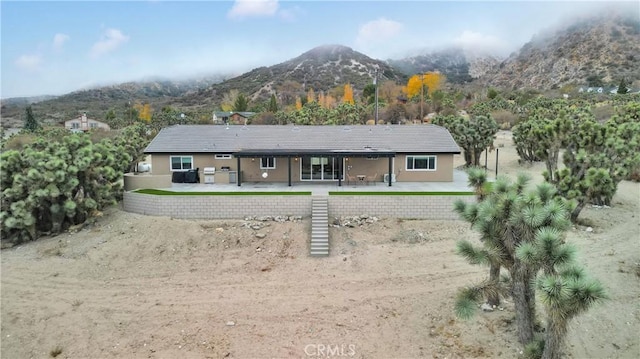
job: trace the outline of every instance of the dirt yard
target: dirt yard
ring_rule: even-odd
[[[314,259],[308,256],[310,221],[283,222],[185,220],[129,214],[113,207],[94,223],[78,231],[1,251],[1,358],[149,358],[285,358],[328,357],[379,358],[515,358],[521,350],[516,340],[513,306],[509,299],[499,311],[481,313],[467,322],[455,318],[452,308],[456,292],[460,287],[485,277],[487,269],[471,266],[452,252],[456,239],[476,236],[462,221],[438,221],[386,219],[354,228],[331,228],[331,257]],[[637,358],[640,354],[640,184],[623,182],[611,208],[586,208],[581,215],[584,224],[569,231],[567,240],[579,246],[579,257],[591,274],[604,282],[612,298],[572,322],[568,340],[569,358]],[[520,168],[507,131],[499,133],[500,172],[513,175],[522,170],[535,174],[534,180],[541,180],[542,163]],[[495,152],[488,165],[495,168]]]

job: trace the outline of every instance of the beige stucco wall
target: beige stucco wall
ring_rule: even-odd
[[[396,156],[393,160],[393,171],[396,175],[396,181],[401,182],[449,182],[453,181],[453,165],[454,155],[450,154],[445,154],[437,155],[435,171],[406,171],[406,155],[401,154]],[[384,174],[388,173],[388,158],[379,158],[374,160],[363,158],[350,158],[346,163],[346,169],[347,173],[354,177],[358,175],[366,175],[370,177],[377,174],[375,181],[382,181]]]
[[[406,155],[398,155],[393,160],[393,170],[396,175],[396,180],[400,182],[453,182],[453,164],[454,156],[450,154],[437,155],[436,171],[406,171]],[[287,164],[288,158],[282,158],[276,158],[276,169],[260,170],[260,158],[241,158],[242,182],[288,182],[288,168]],[[358,175],[367,175],[369,180],[376,174],[375,181],[382,182],[384,174],[388,172],[388,158],[381,157],[374,160],[356,157],[345,159],[345,172],[354,177]],[[237,171],[237,158],[227,160],[215,159],[213,154],[194,154],[193,159],[193,168],[199,168],[201,182],[204,182],[204,177],[202,172],[204,167],[216,167],[216,172],[220,171],[222,166],[230,167],[230,171]],[[170,154],[153,154],[152,159],[152,174],[157,175],[171,175],[170,166]],[[291,182],[300,182],[300,160],[291,158]],[[224,176],[215,179],[215,183],[223,183]],[[261,176],[265,172],[269,173],[266,179]]]
[[[436,171],[406,171],[406,155],[400,155],[396,157],[394,169],[396,174],[397,181],[402,182],[453,182],[453,169],[454,155],[450,154],[437,155],[436,164]]]
[[[276,169],[270,169],[266,170],[260,169],[260,158],[241,158],[241,170],[243,174],[242,181],[259,182],[288,182],[287,158],[276,158]],[[215,183],[224,183],[224,179],[229,177],[227,175],[219,173],[223,166],[228,167],[230,171],[237,171],[237,158],[225,159],[215,159],[214,154],[193,154],[193,168],[199,168],[200,179],[201,183],[204,183],[203,167],[216,167],[216,172]],[[151,161],[152,165],[152,173],[155,175],[171,175],[170,164],[170,157],[173,155],[163,154],[154,154]],[[292,158],[291,161],[292,181],[297,182],[300,178],[300,163]],[[261,174],[266,171],[268,176],[265,180]]]

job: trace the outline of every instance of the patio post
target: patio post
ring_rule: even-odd
[[[340,187],[342,186],[342,182],[343,164],[343,157],[341,156],[337,156],[338,164],[338,186]]]
[[[287,156],[288,164],[288,186],[290,187],[292,186],[291,177],[291,156]]]
[[[237,156],[239,157],[236,157],[237,161],[237,179],[236,177],[237,182],[237,186],[240,187],[241,185],[242,178],[241,173],[241,157]]]
[[[388,186],[391,187],[392,185],[392,169],[393,171],[392,164],[392,158],[390,155],[388,158],[388,174],[389,172],[388,181]]]

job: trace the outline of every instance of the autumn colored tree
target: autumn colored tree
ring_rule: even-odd
[[[295,81],[290,80],[286,80],[280,85],[276,89],[279,95],[283,105],[286,106],[294,104],[299,96],[299,94],[303,94],[302,85]]]
[[[396,103],[398,97],[403,94],[403,87],[392,80],[388,80],[383,82],[379,85],[378,92],[379,102],[390,104]]]
[[[344,93],[342,99],[342,103],[354,104],[355,103],[353,95],[353,89],[351,85],[349,84],[345,84],[344,87]]]
[[[151,105],[147,102],[143,104],[137,102],[134,106],[138,113],[138,118],[148,123],[149,122],[151,121],[153,111],[152,110]]]
[[[220,106],[223,112],[224,111],[232,111],[235,103],[239,95],[239,91],[237,89],[233,89],[228,92],[224,94]]]
[[[334,98],[331,94],[327,94],[323,96],[323,102],[322,100],[321,106],[326,109],[330,109],[335,108],[337,101],[335,97]]]
[[[301,110],[303,105],[302,102],[301,98],[300,97],[296,97],[296,99],[295,106],[296,110]]]
[[[328,108],[326,106],[326,99],[325,95],[323,91],[320,91],[318,95],[318,101],[317,101],[320,106],[324,108]]]
[[[309,88],[309,89],[307,92],[307,103],[315,102],[316,100],[316,96],[314,91],[313,88]]]
[[[406,90],[407,96],[411,98],[424,95],[423,91],[427,90],[426,91],[426,95],[429,97],[436,91],[440,89],[445,80],[445,76],[437,72],[429,72],[422,74],[417,74],[411,77],[407,83]]]

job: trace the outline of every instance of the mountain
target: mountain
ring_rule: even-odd
[[[437,71],[445,75],[448,82],[456,84],[462,84],[470,82],[474,79],[482,76],[488,71],[498,65],[500,61],[497,57],[488,55],[475,55],[467,53],[462,48],[454,47],[438,51],[434,51],[401,59],[391,59],[387,61],[391,66],[409,75],[426,72]]]
[[[130,104],[148,102],[158,106],[176,99],[223,80],[222,75],[177,81],[162,79],[149,80],[142,82],[131,82],[76,91],[60,96],[46,96],[3,99],[1,109],[2,127],[22,126],[22,117],[26,106],[31,105],[38,118],[45,119],[45,123],[54,123],[74,117],[81,112],[85,112],[98,119],[104,118],[104,114],[111,108],[117,108],[122,110]]]
[[[482,82],[488,85],[506,89],[532,88],[542,90],[556,88],[570,84],[578,85],[617,84],[623,78],[630,82],[640,79],[640,20],[635,13],[630,15],[607,14],[581,19],[558,30],[544,32],[536,36],[492,71],[481,78]]]
[[[312,49],[295,58],[273,66],[256,68],[246,73],[181,98],[181,102],[191,104],[206,102],[218,103],[224,94],[232,89],[236,89],[248,96],[253,100],[266,99],[274,92],[287,91],[286,86],[301,85],[300,91],[306,91],[311,88],[315,91],[325,91],[350,83],[356,91],[361,90],[368,84],[372,83],[377,71],[380,80],[406,81],[406,76],[383,61],[373,59],[348,47],[339,45],[324,45]]]

